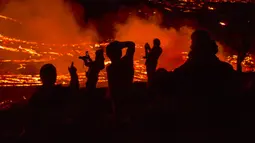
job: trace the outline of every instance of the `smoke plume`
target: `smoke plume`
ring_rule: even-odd
[[[22,26],[18,27],[11,27],[7,25],[1,27],[7,30],[8,28],[8,35],[15,35],[22,39],[29,40],[38,41],[47,43],[74,43],[84,38],[84,33],[90,33],[85,35],[85,37],[88,38],[87,40],[97,39],[97,31],[90,32],[96,29],[89,29],[89,31],[82,31],[80,27],[77,23],[75,18],[71,10],[72,10],[70,4],[66,3],[62,0],[39,0],[41,1],[35,0],[12,0],[5,6],[3,11],[1,11],[1,14],[17,19],[22,22]],[[82,17],[82,15],[79,16]]]
[[[116,32],[115,37],[117,40],[124,41],[130,40],[140,44],[143,46],[147,41],[152,47],[152,40],[158,37],[161,41],[161,45],[163,49],[163,52],[160,58],[158,67],[167,68],[165,69],[171,70],[181,65],[184,61],[182,58],[182,52],[188,52],[191,42],[190,36],[194,30],[193,28],[186,26],[184,22],[182,27],[178,30],[171,28],[162,28],[160,25],[162,21],[160,13],[155,11],[152,15],[147,18],[149,19],[142,19],[137,16],[129,16],[128,20],[123,24],[116,24],[115,26]],[[144,50],[139,50],[139,48],[136,52],[136,58],[141,58],[144,54]],[[219,55],[222,59],[222,47],[218,42],[219,48]]]

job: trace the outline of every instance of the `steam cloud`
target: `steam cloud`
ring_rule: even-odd
[[[34,0],[12,0],[6,5],[4,9],[1,13],[2,15],[6,15],[19,20],[23,22],[22,27],[11,27],[7,25],[1,27],[5,29],[8,34],[15,35],[23,39],[43,42],[47,43],[73,43],[85,38],[90,41],[97,39],[97,34],[96,30],[92,27],[84,31],[80,27],[77,23],[71,11],[70,5],[62,0],[40,0],[42,1]],[[80,13],[81,17],[83,13]]]
[[[161,40],[161,45],[163,49],[163,52],[159,60],[158,68],[165,68],[169,70],[173,70],[175,68],[179,66],[184,62],[182,58],[182,52],[188,52],[191,42],[190,36],[194,30],[193,28],[186,26],[181,27],[179,31],[173,28],[165,28],[159,27],[162,21],[160,12],[155,12],[155,14],[151,16],[146,20],[140,18],[136,16],[130,16],[125,24],[116,24],[115,26],[116,32],[115,37],[117,40],[124,41],[130,40],[140,44],[144,44],[147,42],[152,46],[153,39],[158,38]],[[222,59],[224,58],[223,53],[223,49],[221,45],[217,43],[219,47],[218,57]],[[136,51],[136,58],[141,58],[141,53]],[[141,51],[144,52],[144,50]]]
[[[1,22],[0,27],[1,34],[11,37],[28,41],[33,41],[45,43],[64,44],[69,44],[78,43],[81,41],[85,41],[91,43],[95,43],[98,39],[98,35],[96,29],[93,25],[87,25],[88,28],[84,29],[78,25],[77,20],[78,19],[83,17],[83,11],[82,7],[77,4],[66,3],[62,0],[10,0],[4,7],[0,14],[16,19],[22,22],[22,24]],[[72,59],[64,57],[60,61],[56,61],[52,62],[57,66],[59,73],[67,73],[67,67],[71,64]],[[55,51],[64,54],[71,50],[61,47],[56,47]],[[78,57],[73,57],[75,62],[79,69],[84,71],[82,64],[82,62],[78,61]],[[10,57],[17,58],[17,56],[11,53],[7,55]],[[37,49],[40,51],[45,51],[45,49]],[[73,6],[75,6],[74,10],[76,10],[74,13]],[[41,67],[37,67],[38,69]]]

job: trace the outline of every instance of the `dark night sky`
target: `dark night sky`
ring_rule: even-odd
[[[146,1],[144,0],[72,0],[75,1],[83,3],[136,3],[142,1]]]
[[[116,12],[118,9],[120,5],[124,5],[129,6],[136,5],[147,0],[69,0],[72,1],[77,2],[83,6],[87,15],[88,16],[92,16],[92,17],[103,14],[103,13],[112,12]]]

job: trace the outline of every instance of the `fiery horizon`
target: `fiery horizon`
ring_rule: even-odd
[[[107,42],[98,43],[101,39],[97,29],[92,24],[88,24],[85,29],[78,25],[69,5],[61,0],[54,1],[50,0],[39,1],[33,0],[26,0],[24,1],[11,1],[6,5],[4,10],[0,12],[0,20],[4,20],[0,25],[0,38],[1,42],[0,49],[0,86],[15,85],[15,86],[40,85],[40,81],[38,77],[39,70],[42,64],[51,62],[56,66],[58,73],[58,83],[68,84],[69,79],[67,67],[74,61],[76,67],[77,67],[81,82],[85,82],[85,69],[82,62],[77,57],[84,54],[87,49],[93,58],[95,50],[98,44],[106,46]],[[162,28],[160,25],[163,20],[160,13],[157,11],[153,10],[147,19],[143,19],[130,12],[125,23],[121,23],[115,22],[114,29],[114,39],[122,41],[135,41],[137,49],[135,55],[135,81],[145,81],[147,77],[143,58],[144,52],[143,45],[147,42],[151,44],[154,38],[160,38],[162,45],[163,53],[159,60],[158,67],[172,70],[182,64],[185,60],[190,44],[190,35],[195,30],[188,26],[184,26],[177,30],[173,28]],[[228,61],[230,58],[225,55],[223,46],[218,42],[219,50],[218,57],[222,60]],[[99,82],[106,82],[107,79],[105,71],[101,71]],[[106,57],[106,64],[110,62]],[[80,12],[80,18],[84,14]],[[133,9],[130,11],[137,11],[137,9]],[[231,60],[236,60],[234,56]],[[120,11],[119,15],[123,14]]]

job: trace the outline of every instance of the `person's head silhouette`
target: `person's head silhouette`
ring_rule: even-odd
[[[55,66],[51,64],[46,64],[42,66],[40,70],[40,77],[43,84],[43,86],[54,86],[55,82],[56,82],[57,74]]]
[[[157,38],[153,40],[153,43],[155,47],[160,47],[161,42],[159,42],[161,41]]]
[[[218,47],[215,41],[211,39],[211,38],[208,32],[203,30],[197,30],[193,32],[191,36],[192,43],[191,44],[191,49],[192,53],[200,54],[205,55],[215,55],[218,51]]]
[[[116,41],[111,43],[106,47],[106,53],[109,58],[111,61],[112,62],[117,62],[121,59],[122,55],[122,51],[119,47],[119,43],[120,42]]]
[[[191,36],[192,44],[194,42],[198,42],[211,40],[211,38],[208,32],[204,30],[197,30],[193,32]]]

